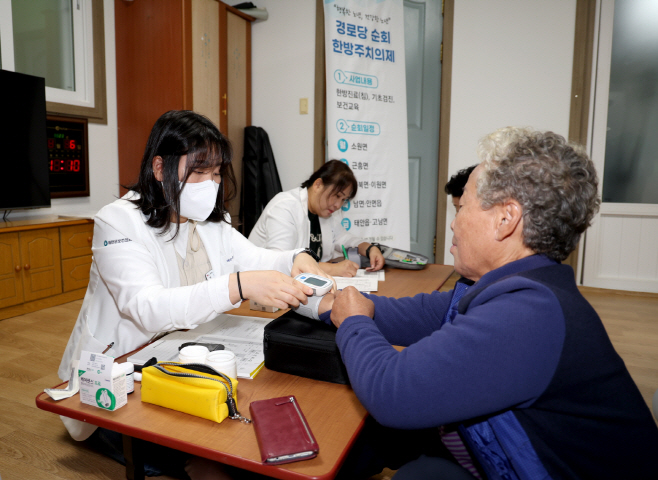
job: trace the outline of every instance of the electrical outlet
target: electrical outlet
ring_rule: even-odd
[[[300,114],[308,114],[308,98],[300,98]]]

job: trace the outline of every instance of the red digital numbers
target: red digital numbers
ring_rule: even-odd
[[[81,167],[81,163],[80,159],[67,160],[55,159],[51,159],[50,162],[50,172],[80,172]]]
[[[63,149],[68,150],[75,150],[76,148],[76,140],[74,139],[62,139],[59,141],[62,141],[63,145]],[[49,150],[50,149],[61,148],[56,142],[56,138],[48,138],[47,140]]]

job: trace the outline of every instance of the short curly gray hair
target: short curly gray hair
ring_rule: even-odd
[[[492,133],[481,140],[477,150],[482,166],[477,183],[477,193],[483,209],[488,209],[509,199],[517,200],[523,208],[523,243],[536,253],[545,255],[558,261],[564,260],[576,247],[581,234],[588,228],[599,207],[598,180],[594,166],[582,146],[567,142],[564,137],[555,133],[534,131],[528,128],[506,127]]]

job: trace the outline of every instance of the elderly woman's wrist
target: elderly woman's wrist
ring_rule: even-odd
[[[321,315],[331,310],[332,308],[335,297],[333,293],[327,293],[327,294],[323,296],[322,300],[319,305],[318,312]]]

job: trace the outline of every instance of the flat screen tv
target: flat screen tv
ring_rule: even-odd
[[[9,210],[46,207],[51,206],[49,182],[49,162],[47,146],[45,80],[44,78],[4,70],[0,70],[0,110],[2,117],[1,129],[2,143],[0,185],[0,211],[5,210],[5,217]]]

